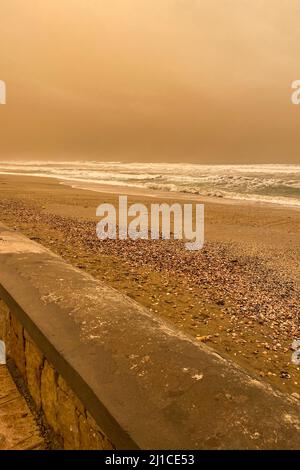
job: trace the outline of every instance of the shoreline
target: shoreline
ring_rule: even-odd
[[[195,253],[187,252],[180,242],[160,240],[156,242],[144,240],[134,241],[109,240],[102,244],[95,236],[96,219],[95,208],[104,201],[114,203],[119,195],[116,191],[97,192],[70,187],[57,180],[34,177],[0,176],[0,220],[7,225],[18,230],[61,256],[68,262],[131,297],[196,341],[205,342],[218,353],[233,360],[242,367],[264,378],[285,393],[298,393],[300,381],[300,367],[291,363],[291,345],[294,338],[300,337],[299,319],[300,279],[299,273],[300,245],[300,213],[296,210],[252,204],[206,202],[206,243],[203,250]],[[140,195],[145,204],[152,203],[158,195]],[[127,193],[130,201],[136,195]],[[177,200],[172,193],[167,199]]]
[[[193,202],[213,203],[216,204],[257,205],[281,207],[285,209],[292,209],[300,211],[300,200],[298,205],[294,204],[282,203],[270,201],[250,199],[210,196],[185,192],[173,191],[166,191],[144,188],[139,188],[131,186],[113,185],[108,185],[93,183],[84,184],[74,180],[59,180],[61,184],[67,185],[74,189],[78,189],[102,193],[116,193],[148,197],[152,198],[175,199]]]
[[[48,178],[58,182],[63,185],[69,186],[74,189],[78,189],[102,193],[116,193],[148,197],[151,198],[178,199],[187,201],[196,202],[227,204],[236,204],[265,206],[280,207],[287,209],[291,209],[300,211],[300,199],[298,204],[289,203],[282,199],[282,201],[268,201],[263,199],[230,197],[219,196],[210,196],[177,191],[166,191],[155,189],[144,188],[135,186],[130,186],[115,184],[107,184],[82,181],[56,177],[48,175],[36,175],[20,173],[6,172],[0,171],[0,175],[15,176],[34,178]]]

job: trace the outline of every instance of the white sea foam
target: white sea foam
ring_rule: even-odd
[[[174,192],[181,192],[206,196],[215,196],[236,199],[257,201],[296,206],[300,206],[300,165],[209,165],[187,164],[153,163],[92,162],[88,161],[60,162],[50,161],[46,162],[30,161],[15,161],[13,162],[0,162],[0,173],[5,173],[56,178],[62,180],[88,184],[111,185],[124,186]]]

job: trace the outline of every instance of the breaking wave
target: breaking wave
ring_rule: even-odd
[[[58,162],[16,161],[14,162],[0,162],[0,173],[57,178],[61,180],[88,184],[111,185],[145,188],[160,191],[178,192],[206,196],[265,202],[295,206],[300,206],[300,165],[210,165],[188,164],[149,163],[95,162],[85,162],[81,161],[69,162]]]

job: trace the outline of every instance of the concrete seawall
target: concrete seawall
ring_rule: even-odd
[[[37,408],[43,412],[46,420],[66,448],[81,449],[91,448],[104,449],[300,449],[300,406],[297,400],[283,395],[218,355],[206,346],[195,342],[153,316],[145,309],[130,299],[69,265],[49,251],[18,233],[0,224],[0,339],[4,339],[8,352],[25,381]]]

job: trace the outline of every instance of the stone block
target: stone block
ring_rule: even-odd
[[[18,321],[14,315],[11,315],[10,318],[11,319],[10,324],[10,332],[9,351],[9,355],[11,356],[24,379],[26,379],[26,369],[25,350],[25,346],[24,331],[22,325]]]
[[[31,341],[29,336],[25,333],[25,347],[26,367],[26,371],[27,385],[30,393],[38,409],[40,409],[42,404],[41,397],[41,377],[44,359],[44,357],[42,353],[36,345]]]
[[[57,412],[57,399],[58,401],[57,394],[56,373],[52,366],[45,359],[41,377],[41,396],[42,408],[44,412],[47,422],[52,428],[54,432],[58,433]]]
[[[58,381],[58,385],[61,390],[67,394],[69,398],[73,403],[76,409],[78,415],[79,414],[84,414],[85,412],[85,408],[81,401],[79,399],[68,385],[64,378],[60,375],[59,374]]]
[[[78,416],[76,412],[76,408],[72,399],[70,396],[59,388],[58,389],[57,393],[58,401],[58,424],[59,432],[63,439],[64,447],[65,450],[76,450],[80,448]]]
[[[98,426],[92,417],[87,411],[86,415],[80,415],[79,420],[80,442],[80,448],[83,450],[113,450],[114,448],[110,442],[100,431]]]

